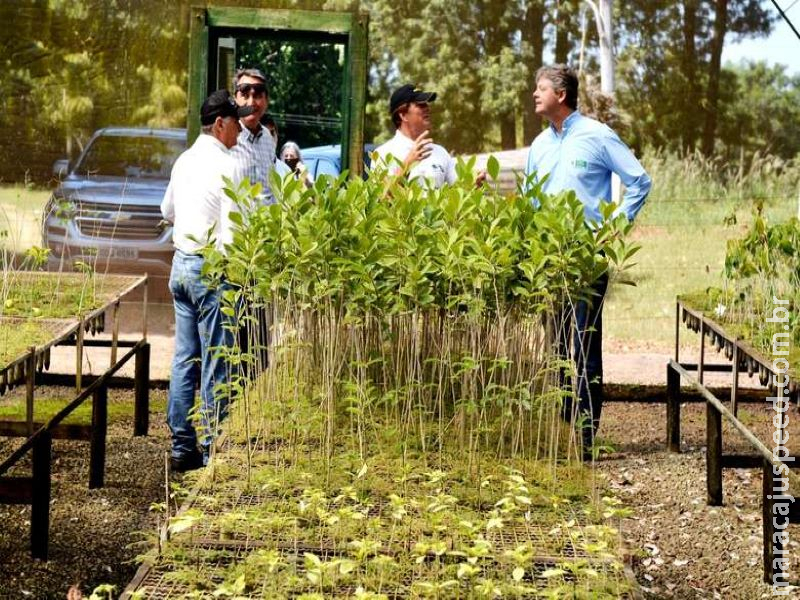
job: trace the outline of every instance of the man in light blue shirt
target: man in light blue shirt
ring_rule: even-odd
[[[542,191],[552,194],[567,190],[574,190],[579,200],[583,203],[587,225],[601,220],[600,203],[612,200],[612,174],[616,172],[627,189],[615,214],[622,212],[631,222],[643,205],[651,186],[650,178],[632,152],[608,126],[583,115],[577,110],[578,80],[574,72],[564,64],[539,68],[536,75],[536,88],[533,93],[536,113],[549,121],[549,125],[531,144],[526,167],[526,176],[533,175],[536,181],[544,180]],[[596,283],[592,303],[577,302],[574,309],[575,327],[572,344],[577,373],[577,395],[580,403],[575,411],[570,400],[565,403],[564,417],[570,419],[583,418],[583,452],[585,460],[591,458],[591,449],[599,423],[603,400],[602,379],[602,305],[608,282],[607,273]],[[565,356],[569,345],[568,331],[561,331],[561,350]],[[563,329],[568,330],[568,322]]]

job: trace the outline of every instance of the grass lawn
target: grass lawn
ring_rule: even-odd
[[[54,416],[70,402],[75,398],[74,389],[70,394],[45,396],[39,391],[34,401],[34,421],[40,423],[45,422]],[[108,404],[108,414],[109,422],[113,422],[127,418],[133,418],[134,412],[133,392],[124,392],[112,391]],[[0,421],[26,421],[26,405],[24,397],[20,397],[7,400],[3,400],[0,404]],[[91,424],[92,402],[89,398],[63,420],[65,424]],[[166,401],[164,393],[150,393],[150,413],[164,414],[166,410]],[[50,394],[46,390],[44,394]]]
[[[43,209],[51,191],[19,185],[13,186],[0,186],[0,232],[5,232],[5,238],[2,244],[9,252],[22,252],[32,246],[41,244],[41,235],[40,226]]]
[[[605,339],[629,342],[640,342],[659,347],[670,348],[674,341],[675,300],[677,295],[721,284],[727,240],[742,236],[751,219],[750,203],[743,201],[690,201],[656,198],[645,206],[640,214],[633,236],[642,247],[635,259],[636,265],[629,274],[636,283],[635,287],[620,285],[612,286],[607,298],[604,313]],[[764,209],[771,223],[786,220],[795,214],[798,202],[793,197],[768,201]],[[725,218],[733,213],[735,207],[736,225],[725,225]]]

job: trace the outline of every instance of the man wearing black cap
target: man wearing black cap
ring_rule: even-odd
[[[205,100],[200,110],[201,132],[194,144],[179,157],[173,166],[170,182],[161,205],[163,217],[174,224],[173,241],[175,248],[169,285],[174,298],[175,320],[175,348],[168,398],[167,419],[172,435],[171,469],[180,472],[199,468],[207,462],[210,447],[221,420],[227,414],[227,398],[215,396],[215,386],[227,380],[227,369],[223,360],[215,355],[213,348],[231,344],[230,333],[224,330],[220,302],[220,289],[210,288],[200,275],[204,260],[200,252],[205,243],[213,243],[224,253],[224,243],[231,241],[231,222],[228,214],[235,208],[225,193],[223,177],[235,178],[235,163],[229,151],[235,146],[241,128],[239,120],[253,113],[252,106],[239,107],[226,90],[217,90]],[[189,416],[194,406],[195,388],[199,386],[201,400],[199,412],[204,435],[201,441]]]
[[[418,179],[434,188],[440,188],[446,183],[451,184],[456,181],[456,162],[444,147],[433,142],[430,136],[431,123],[430,114],[430,103],[436,100],[437,92],[426,92],[410,84],[406,84],[395,90],[390,99],[390,112],[396,132],[393,138],[377,148],[378,161],[383,163],[391,174],[410,179]],[[476,187],[481,185],[487,176],[484,170],[477,174],[475,181]]]
[[[378,159],[386,165],[390,173],[401,176],[407,176],[409,180],[418,178],[437,188],[447,183],[453,183],[456,179],[455,161],[444,147],[433,143],[430,133],[431,126],[430,111],[430,103],[436,100],[436,93],[423,91],[410,84],[406,84],[395,90],[390,99],[390,112],[396,132],[394,137],[376,149]]]

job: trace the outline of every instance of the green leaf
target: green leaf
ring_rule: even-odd
[[[347,575],[355,570],[357,565],[354,561],[348,560],[343,560],[339,562],[339,573],[343,575]]]
[[[563,576],[566,572],[565,570],[558,568],[550,568],[552,569],[547,569],[541,573],[541,577],[546,578],[550,578],[554,577]]]
[[[203,513],[196,509],[190,509],[185,512],[169,519],[168,531],[172,534],[177,534],[189,530],[204,518]]]
[[[499,162],[494,155],[490,155],[487,161],[487,172],[492,180],[497,180],[500,172],[500,166]]]

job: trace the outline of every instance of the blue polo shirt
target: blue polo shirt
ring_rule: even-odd
[[[632,221],[643,205],[651,186],[651,180],[631,151],[608,126],[575,111],[566,118],[559,133],[552,124],[534,139],[531,145],[525,171],[526,175],[536,174],[536,182],[548,175],[542,190],[552,195],[567,190],[573,190],[584,205],[586,218],[589,223],[603,220],[599,211],[600,201],[611,201],[611,174],[617,173],[626,189],[617,213],[622,212]]]

